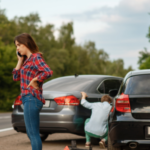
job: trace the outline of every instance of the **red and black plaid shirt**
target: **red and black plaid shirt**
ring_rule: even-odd
[[[43,88],[42,90],[43,81],[48,78],[52,76],[53,72],[45,62],[41,55],[42,54],[36,53],[32,53],[34,54],[31,54],[30,58],[25,60],[25,61],[22,66],[19,70],[13,69],[13,80],[16,81],[20,81],[21,95],[21,97],[30,93],[38,99],[45,103],[45,101],[42,95]],[[36,77],[37,77],[38,79],[37,83],[38,82],[40,90],[38,90],[34,88],[31,86],[27,88],[27,87],[32,79]]]

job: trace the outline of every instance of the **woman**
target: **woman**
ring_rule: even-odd
[[[22,56],[17,55],[18,61],[15,69],[13,69],[13,80],[16,81],[20,81],[21,95],[21,99],[23,103],[24,107],[24,118],[27,134],[31,142],[32,148],[32,150],[42,150],[42,144],[39,131],[39,113],[42,108],[42,107],[45,102],[44,98],[42,96],[42,89],[43,81],[48,78],[52,76],[53,73],[43,59],[41,54],[36,44],[32,38],[29,34],[23,33],[23,34],[16,36],[14,42],[16,46],[16,53],[19,52]]]

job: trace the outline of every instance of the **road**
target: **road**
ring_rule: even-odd
[[[7,128],[11,128],[12,127],[11,120],[11,113],[0,113],[0,130],[3,129]]]
[[[11,113],[0,113],[0,150],[31,150],[31,145],[29,140],[26,134],[22,133],[18,133],[12,129],[7,131],[4,131],[4,129],[8,129],[12,128],[11,121]],[[77,147],[85,149],[84,144],[85,146],[85,137],[79,136],[73,134],[63,133],[65,134],[55,133],[57,134],[52,134],[48,136],[48,137],[43,143],[43,149],[41,150],[64,150],[65,147],[71,145],[71,140],[76,140],[77,142]],[[99,145],[93,145],[93,146],[92,150],[100,150]],[[106,150],[105,148],[104,150]]]

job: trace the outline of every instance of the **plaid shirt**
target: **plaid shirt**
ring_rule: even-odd
[[[30,93],[38,99],[45,103],[45,101],[43,97],[42,96],[42,89],[43,81],[48,78],[52,76],[53,72],[45,62],[42,57],[41,54],[37,53],[32,53],[34,54],[31,54],[30,58],[25,60],[25,61],[22,66],[19,70],[13,69],[13,73],[12,71],[13,76],[13,80],[16,81],[20,81],[21,95],[21,97]],[[31,86],[27,88],[28,85],[33,78],[37,77],[38,79],[37,83],[38,82],[40,90],[38,90],[34,88]],[[20,99],[21,101],[21,98]]]

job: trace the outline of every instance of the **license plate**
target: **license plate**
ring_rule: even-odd
[[[50,101],[46,100],[44,105],[42,106],[45,107],[50,107]]]
[[[150,139],[150,126],[147,126],[145,132],[145,137],[146,139]]]

